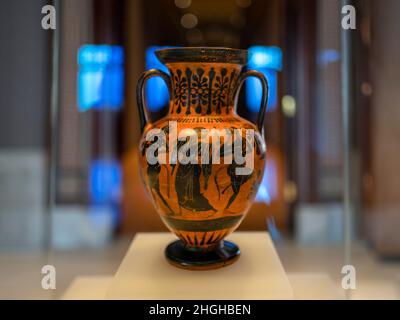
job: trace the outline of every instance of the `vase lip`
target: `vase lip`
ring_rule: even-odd
[[[171,48],[156,50],[155,53],[157,57],[162,63],[193,62],[224,63],[228,63],[239,64],[243,65],[247,63],[247,50],[222,47],[181,47],[177,48]]]

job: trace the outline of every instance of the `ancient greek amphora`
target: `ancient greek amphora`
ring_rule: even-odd
[[[201,270],[222,267],[232,263],[239,257],[240,251],[237,245],[223,239],[239,226],[255,197],[263,175],[266,147],[262,135],[263,123],[267,104],[268,88],[266,79],[263,74],[253,70],[242,71],[247,59],[247,51],[227,48],[190,47],[166,49],[156,51],[157,58],[168,67],[170,75],[155,69],[145,72],[138,81],[137,98],[142,135],[139,147],[141,176],[148,192],[163,222],[179,239],[166,247],[165,254],[168,261],[175,266],[187,269]],[[144,89],[146,80],[155,76],[163,78],[169,89],[170,98],[169,113],[163,118],[153,123],[149,120],[145,106]],[[253,124],[236,114],[236,107],[239,91],[246,77],[256,77],[261,81],[263,92],[257,123]]]

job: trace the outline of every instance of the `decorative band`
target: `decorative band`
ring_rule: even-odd
[[[224,217],[216,219],[204,220],[186,220],[173,218],[165,216],[162,217],[166,224],[175,229],[185,231],[198,232],[202,232],[213,231],[231,228],[237,225],[241,220],[243,216],[239,215],[240,216],[234,216]]]

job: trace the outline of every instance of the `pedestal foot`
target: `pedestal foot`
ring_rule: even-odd
[[[232,242],[228,241],[221,241],[221,243],[211,250],[206,250],[199,248],[187,247],[180,239],[168,245],[165,250],[165,254],[168,262],[177,267],[192,270],[207,270],[220,268],[231,264],[239,258],[240,250],[238,246]]]

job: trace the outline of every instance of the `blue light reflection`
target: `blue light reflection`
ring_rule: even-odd
[[[150,111],[155,112],[160,110],[169,103],[169,96],[168,89],[163,79],[159,77],[153,77],[148,80],[146,86],[146,99],[147,105]],[[154,69],[158,69],[168,74],[170,73],[167,67],[159,61],[154,52],[161,49],[174,48],[170,46],[151,46],[146,49],[146,70]]]
[[[264,173],[263,178],[259,187],[255,200],[258,202],[263,202],[268,205],[272,201],[277,198],[278,194],[277,190],[278,184],[277,168],[277,164],[271,159],[266,160],[266,165]]]
[[[123,48],[119,46],[101,45],[84,45],[79,49],[78,56],[79,71],[78,72],[78,107],[81,112],[91,109],[103,109],[118,110],[123,106],[124,92],[124,72],[123,68],[124,56]]]
[[[104,204],[112,202],[119,202],[121,194],[122,174],[120,164],[117,160],[109,159],[97,159],[92,161],[90,166],[89,173],[89,186],[90,196],[93,203],[98,204]]]
[[[276,109],[277,103],[277,90],[278,86],[277,79],[277,72],[282,69],[282,52],[280,48],[273,46],[270,47],[266,46],[253,46],[248,49],[249,57],[248,68],[262,72],[267,78],[269,86],[269,91],[267,111],[272,111]],[[259,111],[262,95],[262,87],[260,81],[253,77],[246,80],[246,103],[249,110],[255,113]]]

